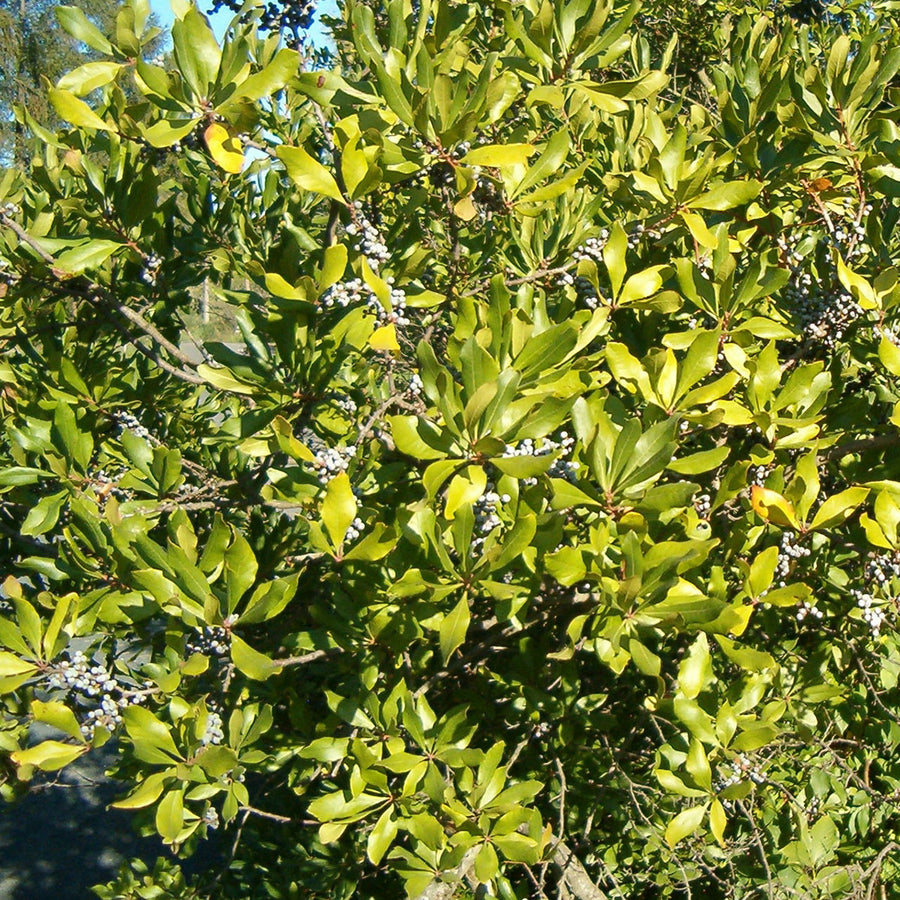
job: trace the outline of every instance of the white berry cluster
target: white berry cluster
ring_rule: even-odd
[[[320,311],[336,307],[345,308],[367,302],[371,291],[358,277],[347,282],[339,282],[329,287],[320,298],[316,309]]]
[[[765,482],[770,472],[769,467],[764,465],[754,466],[756,467],[751,466],[748,473],[751,478],[751,484],[760,487],[765,487]]]
[[[744,781],[749,780],[758,785],[765,783],[766,777],[762,769],[745,754],[740,754],[728,764],[720,764],[715,785],[716,791],[720,792]],[[723,805],[727,805],[727,801],[723,801]]]
[[[374,313],[381,324],[409,325],[410,321],[406,314],[407,305],[405,290],[393,286],[393,277],[386,279],[390,287],[390,309],[385,308],[375,293],[359,277],[346,282],[339,282],[329,287],[322,295],[317,306],[317,310],[324,311],[335,307],[346,308],[351,306],[364,305]]]
[[[566,432],[560,432],[559,441],[544,437],[538,446],[531,438],[525,438],[517,445],[507,444],[502,455],[505,458],[528,456],[529,457],[542,457],[553,453],[560,452],[560,457],[552,462],[547,474],[551,477],[563,478],[572,482],[577,477],[578,469],[578,463],[564,458],[570,454],[575,444],[575,439]],[[522,483],[529,484],[537,484],[537,478],[525,478]]]
[[[312,463],[319,481],[326,486],[330,480],[341,473],[346,471],[355,452],[353,447],[339,447],[324,447],[316,453]]]
[[[346,226],[346,233],[357,239],[352,248],[364,255],[373,271],[377,272],[381,265],[389,259],[389,251],[378,230],[367,217],[357,211],[362,207],[358,200],[356,205],[357,213],[355,220]]]
[[[876,638],[880,633],[881,628],[887,616],[887,612],[884,607],[875,605],[878,601],[871,593],[857,589],[851,589],[850,594],[856,602],[857,607],[861,610],[863,619],[867,623],[872,633]]]
[[[865,575],[868,582],[874,582],[882,587],[889,583],[893,577],[900,577],[900,558],[895,554],[880,554],[869,559],[866,564]]]
[[[150,438],[150,432],[136,417],[127,411],[118,410],[113,414],[117,425],[117,436],[120,436],[126,429],[132,432],[137,436],[143,438]]]
[[[9,260],[4,257],[0,256],[0,283],[11,285],[18,281],[20,277],[19,273],[15,272],[9,270],[10,263]]]
[[[185,650],[188,655],[197,653],[212,657],[224,657],[230,652],[230,631],[220,626],[205,626],[201,632],[193,636],[187,641]]]
[[[572,255],[574,259],[578,261],[585,260],[591,260],[597,262],[603,262],[602,252],[608,241],[609,233],[607,229],[602,229],[597,237],[593,237],[589,238],[575,249]]]
[[[225,736],[224,731],[223,720],[218,711],[210,710],[207,715],[204,732],[200,737],[200,743],[204,746],[212,746],[222,744]]]
[[[370,294],[366,304],[375,313],[380,325],[393,324],[400,326],[410,325],[410,319],[406,316],[407,306],[405,290],[393,286],[394,282],[393,277],[388,277],[387,282],[390,286],[390,309],[386,309],[374,294]]]
[[[711,511],[711,497],[707,492],[699,495],[694,499],[693,504],[695,510],[701,519],[708,519]]]
[[[636,223],[632,226],[627,239],[628,247],[632,249],[638,246],[645,232],[645,226],[641,223]]]
[[[213,806],[209,806],[204,812],[201,820],[206,827],[212,830],[218,829],[220,822],[218,811]]]
[[[157,254],[153,253],[146,257],[144,261],[144,266],[141,272],[141,279],[147,284],[151,286],[155,286],[159,271],[162,264],[162,259]]]
[[[18,204],[11,202],[7,202],[0,210],[0,214],[6,217],[13,217],[21,213],[21,209]]]
[[[104,468],[88,471],[86,480],[93,485],[101,505],[105,504],[110,494],[121,500],[127,500],[132,496],[131,492],[120,488],[118,484],[127,471],[123,468],[110,472]]]
[[[573,276],[571,272],[565,272],[559,277],[558,284],[562,287],[572,286],[576,290],[576,301],[593,310],[599,308],[604,302],[598,293],[591,280],[584,276]]]
[[[506,205],[500,189],[494,180],[484,175],[478,174],[476,180],[476,185],[472,195],[479,217],[484,220],[492,218],[493,214],[505,211]]]
[[[471,149],[471,141],[461,141],[453,148],[450,155],[456,160],[461,160]]]
[[[503,524],[497,512],[501,505],[509,502],[511,498],[508,494],[497,494],[494,483],[488,483],[486,491],[473,503],[473,510],[475,521],[475,536],[472,541],[472,550],[474,554],[480,553],[488,534],[495,528]]]
[[[849,293],[841,286],[826,286],[815,280],[811,273],[802,269],[803,255],[797,248],[800,238],[796,231],[790,233],[787,237],[779,236],[776,242],[789,265],[791,276],[785,291],[787,299],[793,304],[802,329],[807,339],[819,342],[831,350],[843,336],[849,326],[862,315],[862,310]]]
[[[863,223],[863,217],[871,213],[873,209],[872,204],[866,204],[860,209],[851,197],[843,197],[840,208],[825,219],[825,223],[827,231],[823,241],[828,245],[837,248],[846,259],[853,259],[863,255],[868,252],[870,248],[866,243],[866,229]]]
[[[84,712],[84,720],[81,725],[81,730],[86,739],[92,739],[96,728],[102,726],[112,733],[122,723],[121,711],[131,705],[142,702],[143,695],[118,681],[105,665],[93,664],[83,651],[76,651],[67,659],[63,659],[49,672],[48,685],[51,689],[64,690],[70,693],[76,701],[80,711]]]
[[[847,291],[842,288],[833,288],[826,291],[802,291],[794,297],[801,325],[807,337],[819,341],[828,349],[833,349],[850,325],[864,313],[861,308]]]
[[[802,622],[808,617],[818,620],[822,619],[824,614],[821,610],[806,601],[804,601],[798,609],[796,615],[797,622]]]
[[[355,517],[347,529],[345,537],[345,541],[349,542],[353,542],[357,540],[365,529],[365,524],[359,517]]]
[[[900,335],[897,331],[897,325],[885,326],[874,325],[872,329],[873,339],[878,340],[883,337],[896,346],[900,346]]]
[[[792,565],[793,561],[810,556],[811,552],[810,548],[799,545],[796,541],[796,536],[794,532],[789,530],[782,533],[779,549],[779,554],[774,577],[779,587],[784,587]]]
[[[358,407],[355,401],[350,396],[340,396],[335,401],[337,408],[351,416],[357,412]]]
[[[419,395],[422,393],[424,386],[422,381],[418,373],[413,373],[410,377],[409,383],[407,387],[407,392],[415,396]]]

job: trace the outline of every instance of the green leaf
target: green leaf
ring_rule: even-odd
[[[711,791],[711,768],[703,744],[694,737],[690,744],[686,762],[686,768],[696,784],[707,791]]]
[[[137,809],[144,808],[156,802],[163,792],[166,782],[171,776],[169,772],[157,772],[150,775],[138,784],[136,788],[126,797],[110,804],[113,808],[130,809]]]
[[[220,67],[221,53],[218,43],[206,19],[195,7],[190,7],[182,18],[176,20],[171,30],[174,55],[179,71],[192,90],[197,101],[211,99],[212,90]]]
[[[701,633],[695,640],[679,667],[678,683],[681,694],[688,699],[694,699],[713,677],[709,645],[706,635]]]
[[[357,504],[347,473],[343,472],[330,479],[320,510],[322,521],[331,539],[333,545],[336,549],[343,543],[347,530],[356,516]]]
[[[82,97],[103,86],[115,80],[117,76],[123,67],[122,63],[110,61],[93,61],[80,66],[64,75],[57,83],[57,88],[71,93],[77,96]]]
[[[143,742],[168,754],[176,760],[181,759],[181,755],[176,746],[169,728],[149,710],[141,706],[133,705],[123,711],[122,715],[127,733],[134,743]]]
[[[45,723],[67,734],[80,742],[84,741],[80,726],[72,710],[62,702],[55,701],[45,702],[38,700],[33,700],[31,704],[31,712],[36,721]]]
[[[369,834],[367,841],[367,856],[372,864],[379,865],[398,832],[398,823],[394,815],[393,807],[389,806],[382,814]]]
[[[870,489],[863,487],[851,487],[826,499],[817,510],[809,528],[813,531],[821,529],[830,529],[844,522],[868,496]]]
[[[281,146],[276,151],[276,155],[282,160],[289,176],[294,183],[304,190],[324,195],[340,202],[345,202],[334,176],[323,165],[313,158],[301,147]]]
[[[10,757],[17,766],[33,766],[44,771],[56,771],[68,765],[88,750],[88,746],[84,744],[75,745],[53,740],[47,740],[27,749],[13,752]]]
[[[174,842],[184,827],[183,793],[179,790],[167,792],[160,802],[156,812],[155,821],[157,831],[167,844]]]
[[[735,181],[719,184],[687,203],[688,208],[721,211],[745,204],[756,198],[762,189],[762,182],[753,180]]]
[[[499,868],[499,861],[495,850],[491,843],[484,842],[475,857],[474,866],[475,875],[479,882],[486,883],[490,881],[498,874]]]
[[[670,848],[674,848],[680,841],[693,834],[698,830],[707,812],[708,804],[691,808],[683,811],[670,821],[665,831],[665,838]]]
[[[447,519],[453,519],[460,507],[469,506],[482,496],[486,487],[486,474],[482,466],[468,466],[463,472],[453,477],[447,490],[446,499],[445,515]]]
[[[525,175],[511,193],[511,200],[525,191],[535,186],[552,174],[557,173],[560,167],[567,157],[571,143],[567,128],[562,128],[551,136],[537,161],[530,167]]]
[[[727,817],[722,803],[718,799],[714,799],[711,805],[710,812],[710,829],[715,839],[721,846],[725,846],[724,832],[727,825]]]
[[[59,116],[65,121],[80,128],[107,131],[115,131],[113,127],[101,118],[83,101],[69,91],[49,87],[47,92],[53,106]]]
[[[444,617],[439,631],[441,652],[445,665],[453,653],[465,640],[470,622],[470,612],[467,597],[462,597],[452,611]]]
[[[251,647],[239,637],[232,635],[231,642],[231,659],[238,670],[252,680],[263,681],[282,670],[279,664]]]
[[[300,573],[294,575],[277,579],[259,585],[254,591],[241,614],[239,621],[244,624],[251,624],[269,620],[280,614],[295,596],[299,579]]]
[[[285,48],[279,51],[268,65],[258,72],[251,75],[238,85],[234,93],[217,108],[224,110],[241,100],[255,101],[269,96],[284,87],[298,72],[300,65],[300,56],[297,51]]]
[[[0,651],[0,677],[4,677],[14,675],[31,674],[37,671],[37,667],[32,663],[6,651]]]
[[[42,497],[35,506],[31,508],[25,518],[20,530],[23,535],[34,536],[44,534],[54,527],[59,519],[59,515],[69,496],[67,490]]]
[[[114,241],[106,240],[91,240],[70,249],[59,255],[56,259],[56,268],[73,275],[80,274],[86,270],[98,267],[110,257],[113,253],[122,248],[122,244]]]
[[[57,19],[64,30],[79,42],[105,55],[113,55],[113,48],[109,41],[87,17],[81,8],[73,6],[60,6],[55,9]]]

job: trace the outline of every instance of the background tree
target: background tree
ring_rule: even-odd
[[[74,39],[61,28],[55,14],[56,0],[0,0],[0,160],[23,165],[27,158],[25,125],[15,119],[14,108],[26,109],[38,121],[49,122],[52,108],[48,100],[43,78],[53,82],[85,60],[98,58],[96,51]],[[104,34],[114,33],[119,6],[118,0],[85,0],[78,5],[81,12]],[[144,49],[151,55],[158,50],[162,39],[158,37],[148,41]]]
[[[67,127],[40,130],[34,166],[1,180],[0,545],[6,572],[0,616],[0,792],[11,801],[103,745],[114,753],[123,809],[171,850],[151,871],[130,865],[99,896],[423,898],[872,898],[897,884],[900,835],[900,456],[899,106],[889,86],[900,67],[900,45],[886,5],[846,23],[797,24],[789,17],[732,17],[721,29],[704,105],[690,100],[653,61],[633,3],[551,0],[347,2],[334,24],[335,66],[322,69],[240,22],[221,47],[195,6],[178,3],[170,68],[143,61],[146,0],[132,0],[109,41],[71,7],[60,13],[74,37],[105,55],[61,79],[48,98]],[[191,290],[207,278],[241,331],[236,341],[194,340],[187,314]],[[186,882],[177,863],[218,829],[226,830],[222,868]]]

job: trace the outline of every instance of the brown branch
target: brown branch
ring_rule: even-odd
[[[299,821],[290,817],[277,814],[263,810],[248,805],[240,807],[240,811],[273,821],[286,824],[289,823],[294,823],[306,825],[318,825],[319,823],[314,820],[303,820]]]
[[[88,281],[90,295],[87,299],[101,302],[111,307],[159,345],[170,353],[183,365],[193,368],[191,361],[178,347],[162,335],[157,328],[150,323],[139,313],[121,302],[100,285]],[[38,241],[16,222],[4,214],[0,213],[0,224],[8,228],[24,243],[33,249],[50,268],[53,275],[60,281],[65,280],[60,277],[55,258],[42,247]],[[160,366],[178,377],[182,377],[174,367],[167,368],[164,364]],[[128,340],[138,346],[133,337],[127,334]],[[203,384],[202,378],[192,383]],[[79,291],[82,296],[87,296]]]
[[[320,649],[301,655],[280,659],[272,660],[282,668],[298,665],[304,665],[333,654],[336,652],[342,652],[341,648],[336,647],[325,650]]]
[[[835,445],[824,450],[823,455],[829,458],[840,459],[849,454],[871,450],[886,449],[900,443],[900,434],[884,434],[870,437],[857,439],[844,444]]]
[[[477,844],[467,851],[459,865],[449,874],[453,880],[449,882],[445,881],[436,881],[427,886],[418,896],[415,900],[452,900],[456,893],[458,887],[465,881],[474,890],[477,886],[477,881],[474,877],[474,862],[481,845]]]
[[[551,865],[558,871],[558,876],[573,895],[580,900],[608,900],[607,896],[591,879],[584,866],[565,842],[560,840],[557,844],[551,859]]]

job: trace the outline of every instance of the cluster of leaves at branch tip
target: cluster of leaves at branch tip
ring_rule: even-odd
[[[331,19],[328,49],[308,41],[310,3],[241,4],[222,42],[191,0],[173,0],[172,50],[160,54],[147,0],[127,0],[108,22],[77,6],[60,7],[58,23],[89,56],[46,87],[49,106],[15,110],[27,161],[0,172],[0,544],[0,795],[10,802],[58,783],[60,771],[105,748],[121,809],[167,849],[155,866],[133,860],[96,893],[103,898],[409,898],[884,897],[900,879],[900,454],[900,31],[891,2],[693,4],[607,0],[348,0]],[[225,848],[217,869],[188,876],[180,863],[211,838]]]

